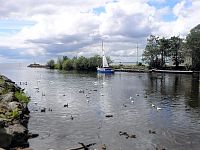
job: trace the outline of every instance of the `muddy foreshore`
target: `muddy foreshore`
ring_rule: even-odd
[[[3,148],[9,150],[14,150],[20,148],[24,148],[29,146],[28,141],[28,139],[34,136],[33,134],[29,133],[27,126],[28,126],[29,116],[29,111],[27,105],[30,100],[30,98],[26,96],[22,89],[18,86],[12,81],[6,77],[2,75],[0,75],[0,149]]]

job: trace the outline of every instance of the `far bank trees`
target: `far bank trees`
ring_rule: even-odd
[[[174,67],[174,69],[179,69],[180,64],[184,63],[186,69],[200,70],[200,24],[199,24],[191,30],[189,34],[187,35],[186,39],[182,39],[178,36],[174,36],[170,38],[166,38],[162,37],[162,38],[152,35],[147,39],[147,44],[143,53],[143,61],[144,61],[149,64],[149,68],[156,68],[161,69],[166,68],[166,61],[171,62]],[[187,61],[191,59],[192,60],[191,62]]]
[[[64,70],[79,70],[96,71],[97,66],[102,66],[102,57],[99,55],[95,55],[95,56],[88,58],[82,56],[80,57],[74,57],[71,59],[66,56],[63,56],[58,58],[56,63],[55,64],[54,60],[50,60],[47,62],[47,66],[51,69],[55,69]],[[108,63],[112,63],[111,59],[108,56],[107,59]]]
[[[187,35],[186,40],[186,45],[187,53],[191,55],[190,56],[192,59],[192,69],[195,70],[200,70],[200,24],[198,25],[192,29],[191,30],[189,34]]]
[[[54,69],[55,65],[55,61],[54,60],[50,60],[47,62],[47,66],[51,69]]]
[[[147,39],[147,44],[144,51],[143,56],[143,61],[144,61],[149,64],[149,67],[152,68],[165,68],[166,64],[167,59],[168,60],[172,61],[174,65],[178,68],[179,64],[183,62],[183,58],[181,49],[182,47],[182,39],[178,37],[175,37],[175,36],[168,39],[163,37],[163,38],[156,37],[155,35],[151,35],[150,38]]]

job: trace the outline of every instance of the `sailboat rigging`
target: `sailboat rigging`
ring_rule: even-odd
[[[100,73],[114,73],[114,70],[113,69],[109,67],[106,56],[105,57],[105,52],[103,48],[103,41],[102,44],[102,54],[103,52],[102,59],[102,67],[97,67],[97,72]]]

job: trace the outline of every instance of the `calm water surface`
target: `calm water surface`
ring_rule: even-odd
[[[26,92],[31,96],[31,101],[29,105],[30,112],[29,129],[31,133],[39,133],[39,137],[34,139],[29,139],[30,147],[36,150],[46,150],[50,149],[61,150],[65,150],[71,148],[75,148],[79,146],[78,142],[82,142],[86,144],[93,143],[98,143],[90,149],[99,149],[100,144],[105,144],[108,150],[152,150],[164,148],[170,150],[199,150],[200,144],[200,100],[199,77],[196,75],[165,74],[127,73],[117,73],[107,76],[94,73],[61,72],[54,70],[25,68],[21,65],[5,65],[0,64],[0,73],[5,75],[14,81],[23,88],[25,88]],[[125,132],[136,135],[136,138],[126,138],[126,136],[119,135],[119,131]],[[47,108],[46,113],[41,113],[41,108]],[[20,85],[20,82],[26,82],[27,80],[28,85]],[[79,93],[79,89],[83,89],[86,93]],[[105,115],[114,115],[110,118],[106,118]],[[157,132],[150,135],[149,130]],[[68,103],[69,107],[63,107]],[[39,87],[39,91],[34,88]],[[156,107],[151,107],[153,103]],[[162,108],[157,111],[157,107]],[[49,107],[52,111],[48,111]]]

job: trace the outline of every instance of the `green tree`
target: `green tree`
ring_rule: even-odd
[[[176,68],[177,70],[179,65],[180,64],[184,62],[184,60],[182,48],[182,44],[183,46],[182,42],[183,40],[181,38],[174,36],[170,38],[170,42],[169,53],[170,56],[172,61],[173,61]]]
[[[200,70],[200,24],[198,25],[192,29],[191,30],[189,34],[187,35],[186,39],[186,43],[187,49],[189,52],[190,54],[191,52],[192,62],[192,68],[195,70]]]
[[[163,37],[162,39],[159,39],[159,49],[161,57],[161,67],[163,68],[165,65],[165,59],[169,57],[170,42],[170,40]]]
[[[108,65],[112,63],[113,63],[113,62],[109,56],[106,57],[108,64]]]
[[[55,65],[55,61],[52,59],[47,62],[47,67],[51,68],[49,69],[54,69]]]
[[[185,68],[187,70],[191,70],[192,68],[192,53],[190,49],[189,49],[187,45],[186,40],[183,40],[182,46],[183,60],[184,58]]]
[[[70,59],[66,56],[63,56],[62,59],[64,61]]]
[[[62,64],[62,69],[65,70],[72,70],[73,68],[73,64],[71,59],[65,59]]]
[[[61,57],[60,56],[57,60],[56,68],[60,70],[62,70],[63,58]]]
[[[78,66],[77,65],[77,57],[73,57],[72,60],[72,66],[74,70],[77,70]]]
[[[89,58],[88,61],[88,66],[90,70],[96,70],[96,69],[99,65],[100,67],[102,63],[102,59],[99,55],[95,55],[95,56]]]
[[[77,67],[77,70],[87,70],[88,68],[88,62],[87,58],[86,58],[82,56],[80,57],[76,60],[77,65],[76,63]]]
[[[98,56],[100,55],[95,55],[95,56],[88,58],[82,56],[77,58],[78,57],[74,57],[71,59],[66,56],[60,57],[57,59],[57,63],[53,66],[55,66],[54,68],[62,70],[91,70],[93,71],[96,70],[97,67],[102,65],[102,57]],[[112,62],[110,58],[108,56],[108,62]]]
[[[158,68],[160,66],[158,57],[160,53],[159,48],[159,37],[157,37],[153,35],[151,35],[147,40],[147,44],[144,51],[143,56],[143,61],[144,61],[149,64],[149,67],[152,68]]]

